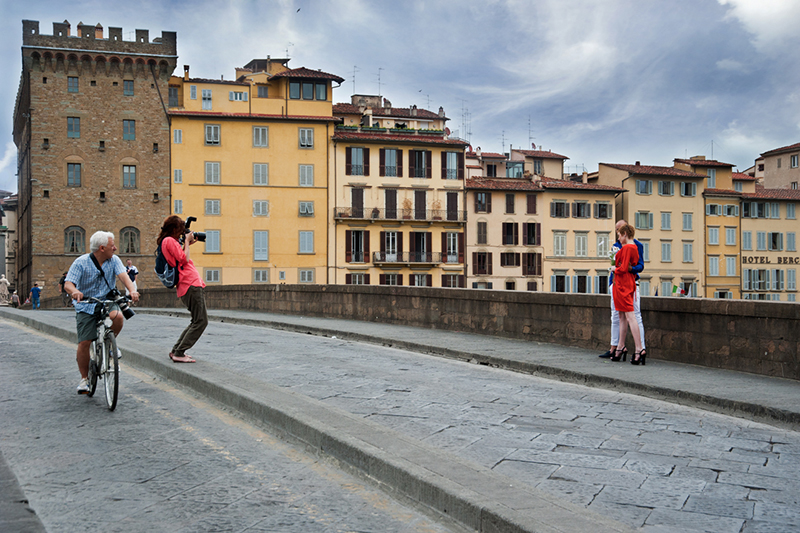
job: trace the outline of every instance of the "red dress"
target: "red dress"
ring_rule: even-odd
[[[634,311],[633,301],[636,288],[635,281],[635,274],[628,271],[630,267],[637,264],[639,260],[638,247],[632,243],[626,243],[616,255],[616,269],[614,273],[613,290],[613,297],[615,309],[620,312],[630,312]]]

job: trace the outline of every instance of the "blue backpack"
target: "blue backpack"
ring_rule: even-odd
[[[171,266],[166,259],[159,244],[156,251],[155,272],[159,279],[166,288],[174,288],[178,285],[179,273],[177,265]]]

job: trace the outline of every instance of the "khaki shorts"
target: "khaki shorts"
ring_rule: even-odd
[[[89,314],[81,312],[77,312],[76,315],[78,342],[97,340],[97,327],[100,315],[99,313],[93,314]],[[119,306],[115,304],[110,306],[110,311],[116,311],[120,312]]]

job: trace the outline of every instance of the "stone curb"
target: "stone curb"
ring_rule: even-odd
[[[345,470],[369,480],[403,500],[422,506],[473,530],[488,533],[528,533],[631,532],[635,530],[626,525],[534,488],[522,485],[518,481],[335,407],[294,392],[231,371],[221,366],[203,361],[190,365],[176,365],[170,362],[165,353],[152,354],[152,345],[124,338],[119,344],[125,356],[124,362],[148,371],[195,391],[259,423],[266,424],[283,435],[334,461]],[[3,313],[0,309],[0,315],[54,336],[75,342],[75,332],[42,323],[32,317]]]
[[[800,430],[800,412],[787,410],[760,404],[654,385],[625,379],[582,372],[556,366],[517,360],[483,354],[437,347],[405,340],[393,340],[389,342],[384,338],[366,334],[270,320],[220,316],[209,310],[209,320],[242,325],[265,327],[298,333],[304,333],[387,346],[445,358],[468,362],[570,383],[615,390],[702,409],[722,414],[756,421],[796,431]],[[163,310],[143,309],[142,313],[170,316],[190,316],[188,311],[180,309]]]

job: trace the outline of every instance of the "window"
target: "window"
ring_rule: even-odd
[[[136,140],[135,125],[135,120],[123,120],[123,140]]]
[[[663,280],[662,278],[661,283],[661,296],[671,296],[672,294],[673,285],[672,280]]]
[[[670,181],[659,181],[659,195],[666,196],[674,196],[674,182]]]
[[[736,228],[730,228],[730,227],[725,229],[726,239],[726,240],[725,244],[729,246],[735,246],[736,244]]]
[[[220,215],[220,199],[205,199],[205,208],[204,215]]]
[[[786,251],[792,251],[792,252],[796,251],[796,232],[786,232]]]
[[[269,231],[253,231],[254,253],[254,260],[259,261],[269,261]]]
[[[692,231],[693,227],[693,213],[682,213],[682,222],[683,220],[682,227],[683,231]]]
[[[489,177],[496,177],[497,172],[496,171],[496,165],[492,164],[487,164],[486,167],[486,176]]]
[[[301,84],[298,82],[290,82],[289,86],[290,90],[290,94],[289,95],[290,99],[301,99]]]
[[[597,256],[601,258],[605,258],[609,256],[610,248],[609,246],[610,242],[610,237],[608,233],[597,233]]]
[[[477,222],[477,244],[487,244],[487,222]]]
[[[736,268],[737,260],[736,256],[725,256],[726,268],[726,276],[736,276]]]
[[[253,269],[253,283],[269,283],[269,269]]]
[[[640,242],[642,243],[643,249],[643,254],[642,252],[643,257],[643,261],[648,262],[650,261],[650,241],[648,240],[641,240]]]
[[[77,187],[81,187],[81,177],[82,165],[78,163],[68,163],[67,168],[68,186]]]
[[[779,209],[779,204],[777,202],[769,204],[770,208],[770,215],[769,217],[773,219],[778,219],[780,218]]]
[[[123,95],[128,96],[133,96],[134,94],[134,81],[132,80],[123,80]]]
[[[253,147],[268,147],[268,127],[258,126],[253,126]]]
[[[365,175],[364,161],[365,157],[365,149],[354,147],[346,149],[350,154],[350,160],[349,167],[350,171],[345,174],[349,175],[354,175],[358,176]]]
[[[739,181],[735,181],[734,184],[734,190],[738,192],[743,192],[743,183]]]
[[[787,275],[787,283],[786,290],[796,290],[796,269],[787,269],[786,273]],[[789,296],[794,296],[793,294]]]
[[[689,263],[693,262],[693,242],[683,242],[683,263]]]
[[[368,260],[368,244],[365,237],[368,237],[368,232],[361,230],[349,230],[345,233],[350,235],[346,238],[346,262],[361,263],[365,262],[365,255]]]
[[[83,254],[85,251],[85,233],[82,227],[76,226],[72,226],[65,229],[65,246],[64,250],[66,254]]]
[[[752,231],[742,231],[742,250],[752,250]]]
[[[502,223],[502,245],[518,245],[518,225],[515,221],[511,223]]]
[[[202,89],[202,110],[212,110],[212,91],[209,89]],[[195,94],[192,98],[196,98],[196,92]],[[193,91],[195,88],[193,85],[192,87]]]
[[[565,232],[554,232],[554,255],[562,257],[566,256],[566,252],[567,236]]]
[[[522,274],[525,276],[542,276],[542,253],[523,253],[522,261],[523,270]]]
[[[491,275],[492,271],[491,257],[491,253],[483,252],[473,252],[473,274],[476,275],[484,274],[485,275]]]
[[[767,234],[768,250],[773,251],[783,251],[783,233],[775,232],[770,232]]]
[[[661,215],[661,229],[664,230],[671,230],[671,213],[669,212],[662,212]]]
[[[653,229],[653,213],[645,212],[636,212],[634,215],[634,224],[636,229],[649,230]]]
[[[523,235],[523,244],[537,246],[541,245],[541,223],[523,223],[522,231]]]
[[[798,155],[791,155],[790,158],[790,167],[793,168],[797,168],[798,166]]]
[[[570,277],[566,275],[566,271],[554,271],[553,275],[551,278],[551,292],[555,292],[562,293],[569,292],[570,288]]]
[[[381,151],[383,159],[383,172],[382,176],[393,177],[398,176],[398,150],[392,149],[382,149]]]
[[[182,144],[182,131],[183,130],[177,129],[173,131],[173,143],[176,144]]]
[[[429,160],[429,152],[424,150],[409,150],[409,156],[413,163],[413,172],[411,172],[411,177],[422,178],[429,178],[428,170]]]
[[[314,165],[299,165],[299,186],[304,187],[314,187]]]
[[[248,101],[248,92],[240,91],[229,91],[229,100],[232,101]]]
[[[460,233],[454,232],[446,232],[445,234],[443,248],[443,261],[450,263],[458,263],[463,261],[463,258],[460,262],[459,253],[460,249],[459,244],[459,237]]]
[[[299,128],[299,147],[301,148],[310,149],[314,147],[314,130],[311,128]]]
[[[456,274],[442,274],[442,287],[449,288],[458,288],[464,286],[464,277]]]
[[[486,192],[475,192],[475,212],[487,213],[490,212],[489,201],[490,203],[490,194]]]
[[[795,204],[793,203],[787,203],[786,206],[786,214],[787,212],[786,218],[788,219],[792,219],[792,220],[796,218],[795,213]]]
[[[707,188],[712,188],[710,189],[716,188],[716,170],[714,169],[707,169]]]
[[[708,276],[719,276],[719,256],[709,256],[708,259],[709,263],[708,264]]]
[[[648,195],[652,194],[652,180],[636,180],[636,193],[640,195]]]
[[[505,195],[506,203],[506,211],[504,211],[508,214],[514,214],[515,203],[514,201],[515,195],[512,193],[508,193]]]
[[[205,269],[205,283],[220,283],[220,269]]]
[[[522,178],[524,171],[524,161],[508,161],[506,164],[506,177],[511,178]]]
[[[719,245],[719,227],[708,227],[708,245]]]
[[[123,165],[123,188],[136,188],[136,166],[132,165]]]
[[[610,202],[597,202],[595,205],[595,211],[594,218],[601,219],[608,219],[612,218],[612,210]]]
[[[537,214],[537,200],[535,194],[526,194],[526,214]]]
[[[269,216],[269,202],[266,200],[253,200],[253,216]]]
[[[661,241],[661,262],[672,262],[671,255],[671,241]]]
[[[721,206],[718,204],[707,204],[706,207],[706,214],[710,216],[720,216],[721,214]]]
[[[723,215],[731,217],[739,217],[739,206],[732,204],[727,204],[723,206]]]
[[[588,234],[581,232],[576,232],[575,237],[575,255],[578,257],[588,257]]]
[[[500,255],[501,267],[516,267],[520,266],[520,254],[511,252],[502,252]]]
[[[579,201],[577,202],[573,202],[572,207],[572,218],[589,218],[591,215],[590,209],[590,205],[586,202]]]
[[[220,162],[205,162],[205,184],[220,184]]]
[[[768,250],[767,249],[767,237],[766,232],[757,232],[757,250],[762,251]]]
[[[323,101],[327,101],[327,83],[317,83],[315,85],[315,89],[316,95],[315,93],[316,100]]]
[[[314,84],[310,82],[302,82],[302,98],[305,100],[314,100]]]
[[[168,87],[168,107],[175,107],[179,106],[179,91],[177,87]]]
[[[350,274],[346,274],[345,279],[345,283],[349,285],[369,285],[369,274],[359,273],[354,273]]]
[[[174,169],[174,177],[173,179],[176,184],[182,183],[182,169]]]
[[[314,212],[314,201],[299,201],[299,216],[305,217],[309,217],[313,216]]]
[[[205,127],[205,145],[220,145],[220,126],[218,125],[207,124]]]
[[[681,182],[681,195],[685,197],[696,197],[696,188],[697,184],[693,182]]]
[[[80,138],[80,117],[67,117],[68,126],[67,130],[67,134],[68,138]]]
[[[267,163],[253,163],[253,185],[269,185],[269,180],[268,178],[269,174],[269,167]]]
[[[190,88],[190,99],[195,100],[193,99],[197,99],[197,86],[195,85],[191,85]]]
[[[78,77],[68,77],[68,92],[73,93],[77,93],[79,92]]]
[[[650,296],[650,281],[640,280],[640,293],[641,295]],[[606,281],[606,286],[608,285]]]
[[[314,283],[314,269],[300,269],[299,272],[299,283]]]
[[[140,254],[140,234],[139,230],[133,227],[124,227],[120,233],[120,254]]]
[[[534,174],[542,176],[544,175],[543,170],[543,160],[537,159],[536,158],[533,162],[534,170]]]
[[[442,152],[442,178],[452,180],[459,179],[459,173],[463,179],[463,155],[462,158],[462,165],[459,165],[459,154],[455,152]]]
[[[551,202],[550,207],[550,216],[554,218],[569,218],[570,213],[569,204],[567,201],[561,200],[556,200]]]
[[[304,254],[314,254],[314,231],[299,231],[299,253]]]
[[[182,200],[176,200],[178,199],[174,200],[174,205],[173,214],[182,214]]]

